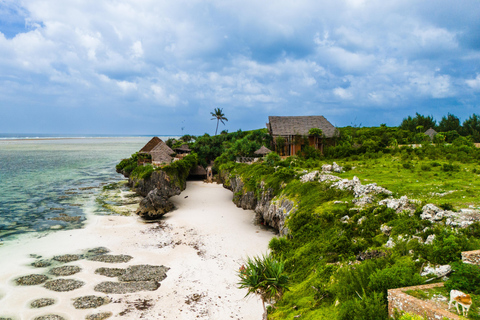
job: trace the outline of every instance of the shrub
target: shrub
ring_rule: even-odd
[[[421,170],[424,171],[431,171],[431,166],[428,164],[422,164],[421,166]]]
[[[455,171],[459,171],[460,169],[461,168],[457,165],[449,164],[443,164],[442,169],[442,171],[447,172]]]
[[[146,164],[148,165],[138,166],[131,172],[131,177],[141,179],[149,179],[154,170],[153,166],[150,164]]]
[[[344,320],[383,320],[388,318],[388,314],[386,306],[384,303],[384,299],[383,294],[374,292],[370,294],[363,293],[360,299],[355,298],[355,299],[348,300],[341,304],[339,312],[339,319]]]

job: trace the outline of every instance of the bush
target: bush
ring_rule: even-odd
[[[422,164],[421,166],[421,170],[424,171],[431,171],[431,166],[428,164]]]
[[[447,172],[455,171],[459,171],[460,169],[461,168],[457,165],[449,164],[443,164],[442,169],[442,171]]]
[[[356,299],[348,300],[341,304],[339,312],[339,319],[344,320],[383,320],[388,318],[388,314],[386,306],[384,303],[384,299],[383,294],[375,292],[370,293],[372,294],[365,294],[364,292],[360,299]]]
[[[138,166],[131,172],[131,176],[132,178],[145,179],[149,179],[154,170],[153,166],[150,164],[146,164],[148,165]]]
[[[452,268],[453,272],[445,283],[445,287],[449,290],[455,289],[471,294],[480,294],[480,267],[476,265],[461,263],[463,262],[457,262],[452,264]]]

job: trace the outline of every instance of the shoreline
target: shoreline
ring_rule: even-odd
[[[181,195],[170,198],[177,208],[158,221],[145,224],[135,216],[90,216],[84,229],[60,231],[38,238],[31,238],[0,247],[0,254],[8,258],[0,266],[0,317],[12,317],[16,319],[28,319],[47,314],[57,314],[68,319],[83,319],[88,315],[100,312],[112,312],[115,318],[128,319],[144,317],[150,319],[260,319],[263,311],[260,300],[255,297],[244,299],[247,290],[237,289],[237,271],[244,258],[265,253],[273,233],[253,224],[254,211],[236,208],[232,201],[232,193],[220,185],[189,181],[186,189]],[[83,260],[66,263],[82,268],[82,272],[65,278],[82,280],[87,284],[79,289],[67,292],[54,292],[37,285],[21,287],[12,285],[13,279],[29,274],[47,274],[47,270],[29,266],[35,260],[28,255],[36,254],[46,258],[61,254],[75,254],[81,251],[102,246],[108,248],[113,255],[126,254],[134,258],[126,263],[112,264]],[[93,287],[100,282],[114,280],[94,273],[95,269],[101,267],[124,268],[138,264],[163,265],[170,268],[159,289],[128,294],[104,294],[94,291]],[[112,298],[112,303],[94,309],[78,310],[73,308],[72,299],[87,295],[106,296]],[[29,309],[29,302],[39,298],[53,298],[57,300],[57,304],[39,309]],[[145,308],[136,308],[138,301],[143,301]]]

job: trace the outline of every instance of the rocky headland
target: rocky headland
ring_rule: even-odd
[[[173,209],[173,205],[169,200],[172,196],[179,195],[186,187],[186,180],[181,181],[179,177],[175,175],[169,175],[163,170],[154,170],[149,177],[144,178],[140,178],[136,176],[132,176],[122,170],[117,171],[128,178],[128,186],[132,188],[132,190],[143,197],[136,212],[139,216],[147,220],[157,219]]]

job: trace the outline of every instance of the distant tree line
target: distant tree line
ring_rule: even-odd
[[[426,116],[416,113],[415,117],[408,116],[407,118],[404,118],[399,128],[413,132],[424,132],[430,128],[445,135],[449,132],[456,132],[459,136],[470,137],[475,142],[480,142],[480,116],[476,114],[473,114],[461,124],[459,118],[449,112],[447,116],[442,117],[441,121],[437,125],[437,121],[431,116]]]

